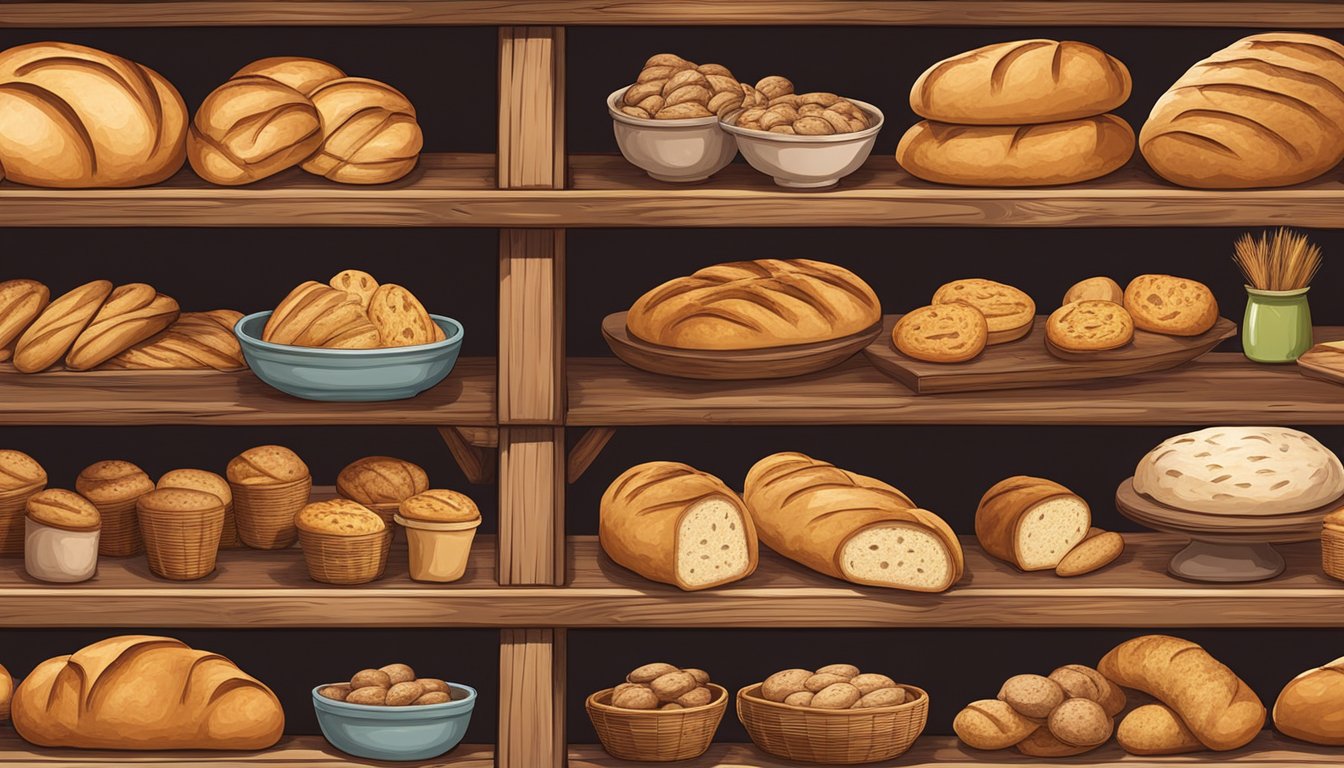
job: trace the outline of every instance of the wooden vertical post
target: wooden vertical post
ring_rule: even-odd
[[[502,629],[500,648],[500,712],[499,735],[496,755],[498,768],[562,768],[566,762],[565,710],[566,644],[565,629]]]

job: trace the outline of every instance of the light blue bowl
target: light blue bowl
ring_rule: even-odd
[[[336,402],[373,402],[411,398],[440,383],[452,370],[458,357],[465,329],[458,321],[440,315],[430,315],[446,336],[445,340],[417,346],[374,349],[326,349],[276,344],[260,340],[271,311],[253,313],[239,320],[234,329],[248,365],[261,380],[280,391],[303,399]]]
[[[312,696],[319,725],[326,740],[342,752],[362,758],[387,761],[411,761],[432,759],[449,751],[459,744],[465,735],[477,697],[476,689],[461,684],[449,683],[453,696],[466,696],[443,704],[397,707],[361,705],[328,699],[319,695],[320,685],[313,689]]]

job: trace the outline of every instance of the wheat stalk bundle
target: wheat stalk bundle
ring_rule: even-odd
[[[1269,233],[1262,233],[1258,239],[1249,234],[1244,235],[1235,243],[1233,259],[1239,266],[1248,284],[1255,289],[1269,291],[1289,291],[1307,288],[1322,265],[1321,247],[1309,242],[1305,234],[1280,227],[1271,237]]]

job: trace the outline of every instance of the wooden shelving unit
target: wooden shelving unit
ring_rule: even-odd
[[[320,736],[289,736],[266,752],[250,753],[186,752],[159,752],[129,753],[122,751],[83,750],[35,748],[11,733],[0,735],[0,766],[98,766],[151,765],[160,768],[186,768],[198,766],[272,766],[287,768],[333,768],[337,766],[377,766],[383,768],[412,765],[416,763],[374,761],[352,757],[333,748]],[[493,748],[489,745],[461,744],[449,755],[424,765],[439,768],[491,768],[495,765]]]

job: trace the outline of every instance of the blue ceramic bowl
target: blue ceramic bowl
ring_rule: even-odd
[[[337,402],[373,402],[411,398],[441,382],[452,370],[458,357],[464,335],[464,327],[457,320],[437,315],[430,315],[445,333],[446,340],[416,346],[374,349],[326,349],[276,344],[260,340],[271,311],[253,313],[239,320],[234,329],[248,365],[261,380],[279,390],[302,399]]]
[[[459,744],[465,735],[477,697],[476,690],[467,686],[449,682],[454,700],[441,704],[395,707],[352,704],[325,698],[317,693],[324,685],[313,688],[312,696],[319,725],[326,740],[342,752],[367,759],[389,761],[411,761],[432,759],[449,751]]]

